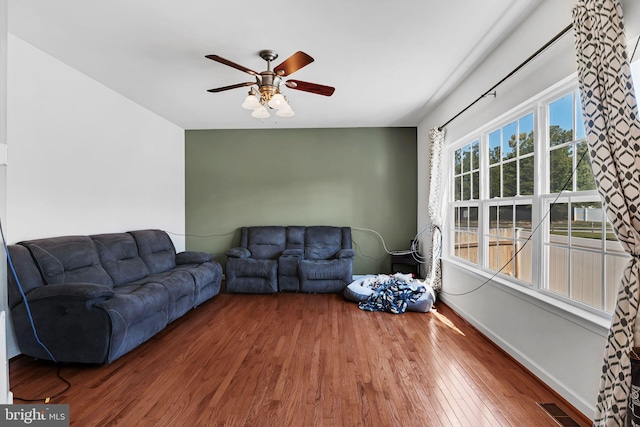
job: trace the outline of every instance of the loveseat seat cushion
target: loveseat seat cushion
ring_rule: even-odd
[[[229,293],[273,293],[278,292],[278,260],[246,258],[228,258],[226,266],[226,288]]]
[[[302,260],[299,265],[300,279],[300,290],[304,292],[319,293],[330,293],[343,292],[345,287],[352,281],[352,259],[319,260],[310,261],[306,260]]]
[[[46,283],[51,284],[71,283],[75,282],[94,283],[113,287],[113,281],[101,264],[98,251],[92,239],[87,236],[64,236],[20,242],[20,244],[28,248],[36,262]]]
[[[160,273],[171,269],[176,266],[176,253],[175,248],[170,238],[164,231],[158,230],[140,230],[128,232],[134,237],[136,242],[140,256],[149,269],[151,273]]]
[[[116,286],[131,282],[145,277],[150,274],[150,270],[139,255],[137,245],[132,235],[128,233],[110,233],[90,236],[96,244],[101,262],[104,268],[111,277]]]

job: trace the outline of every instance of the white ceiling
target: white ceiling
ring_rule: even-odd
[[[9,0],[9,31],[13,34],[161,116],[185,129],[244,128],[280,127],[288,128],[416,126],[425,114],[481,62],[542,0],[323,0],[222,1],[184,0]],[[300,49],[311,55],[316,61],[294,73],[292,78],[336,87],[335,95],[327,97],[289,89],[285,93],[297,115],[292,118],[275,120],[275,115],[263,122],[253,118],[240,105],[247,93],[247,87],[215,94],[206,89],[253,80],[250,75],[205,58],[206,54],[216,54],[260,73],[267,65],[257,54],[261,49],[274,49],[280,54],[274,66]]]

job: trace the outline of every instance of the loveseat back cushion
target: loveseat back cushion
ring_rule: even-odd
[[[305,234],[306,226],[288,226],[287,229],[287,249],[297,249],[304,250],[305,242]]]
[[[307,260],[321,260],[334,259],[339,250],[351,248],[351,235],[349,227],[315,226],[306,227],[305,236],[304,258]]]
[[[44,280],[48,284],[59,284],[79,282],[92,283],[113,287],[113,281],[101,264],[98,251],[92,239],[87,236],[62,236],[21,242],[20,244],[28,248],[36,262]]]
[[[91,236],[97,246],[100,259],[103,266],[112,279],[116,286],[131,282],[145,277],[151,273],[149,269],[139,254],[137,245],[132,235],[127,233],[111,233]]]
[[[241,244],[243,239],[243,234],[246,235],[246,247],[251,253],[252,258],[263,259],[277,259],[286,248],[286,227],[278,226],[255,226],[253,227],[244,227],[241,231]]]
[[[134,238],[136,242],[140,256],[149,269],[151,273],[160,273],[171,269],[176,266],[176,253],[174,245],[168,235],[163,230],[138,230],[129,232]]]

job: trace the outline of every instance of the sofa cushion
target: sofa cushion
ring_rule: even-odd
[[[305,251],[304,258],[308,260],[320,260],[333,259],[338,252],[343,248],[343,237],[342,228],[338,227],[321,226],[306,227],[305,238]]]
[[[286,248],[286,228],[279,226],[256,226],[254,227],[248,227],[247,234],[247,248],[251,253],[251,257],[259,259],[277,259]]]
[[[179,271],[175,269],[163,273],[151,274],[137,281],[123,286],[145,286],[152,283],[160,284],[167,290],[169,297],[168,312],[168,320],[170,322],[181,316],[193,307],[196,293],[195,277],[187,271]]]
[[[300,286],[300,290],[304,292],[330,293],[339,292],[343,292],[344,288],[352,281],[352,259],[335,259],[333,260],[301,260],[299,266]]]
[[[138,284],[130,284],[114,288],[114,294],[112,298],[95,304],[109,311],[115,311],[120,318],[128,325],[137,322],[146,317],[157,312],[167,314],[169,299],[169,294],[165,287],[160,284],[151,282],[142,285]]]
[[[139,255],[137,246],[133,236],[127,233],[111,233],[91,236],[96,245],[102,265],[113,280],[115,285],[120,285],[140,279],[150,274],[150,270]]]
[[[195,264],[180,264],[172,271],[179,272],[185,272],[191,275],[195,282],[195,298],[194,305],[198,305],[219,293],[222,275],[222,268],[220,264],[216,262],[205,262],[207,263]]]
[[[111,321],[111,332],[108,359],[109,363],[148,339],[163,329],[168,324],[169,295],[165,287],[157,283],[148,283],[142,286],[136,286],[126,285],[114,288],[115,295],[111,298],[96,304],[96,306],[103,308],[109,316]]]
[[[134,238],[138,247],[138,251],[140,256],[149,269],[151,273],[160,273],[171,269],[176,266],[176,255],[175,248],[170,238],[164,231],[158,230],[140,230],[129,232]]]
[[[35,260],[46,283],[51,284],[57,284],[79,282],[100,284],[113,287],[113,281],[100,262],[98,251],[92,239],[87,236],[64,236],[20,242],[20,244],[28,248]]]

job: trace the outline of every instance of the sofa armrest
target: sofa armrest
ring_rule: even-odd
[[[114,293],[112,289],[104,285],[88,283],[71,283],[67,284],[55,284],[43,286],[32,290],[26,295],[27,301],[31,302],[44,300],[52,298],[72,298],[84,300],[90,303],[94,301],[112,297]]]
[[[336,258],[341,259],[350,258],[354,258],[355,256],[355,251],[352,249],[342,249],[336,254]]]
[[[231,249],[226,252],[226,256],[228,257],[237,258],[249,258],[251,257],[251,253],[248,249],[241,247],[237,247]]]
[[[213,260],[214,255],[206,252],[196,251],[187,251],[176,254],[176,265],[193,264],[203,264],[201,263],[209,262]]]
[[[91,283],[50,284],[34,289],[27,293],[28,306],[21,302],[12,308],[11,313],[17,340],[22,353],[33,357],[60,362],[97,363],[104,363],[107,358],[113,326],[107,311],[99,307],[99,303],[110,298],[114,294],[110,287]],[[38,334],[34,334],[34,324]]]

